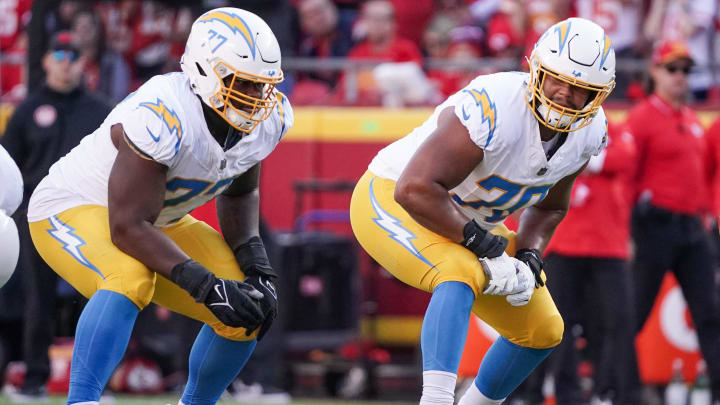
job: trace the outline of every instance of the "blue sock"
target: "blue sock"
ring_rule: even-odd
[[[225,390],[243,368],[256,346],[256,340],[248,341],[235,341],[224,338],[216,334],[210,326],[204,325],[197,337],[191,351],[189,359],[189,378],[182,399],[183,405],[214,405]]]
[[[465,283],[452,281],[443,283],[435,288],[424,318],[421,335],[421,344],[423,360],[423,371],[442,371],[456,374],[458,369],[468,330],[471,309],[475,298],[471,288]]]
[[[80,402],[98,401],[108,380],[122,358],[126,349],[139,310],[137,306],[125,296],[115,292],[104,290],[98,290],[91,298],[82,312],[76,328],[71,370],[70,389],[67,403],[72,404]]]
[[[519,346],[501,336],[492,345],[482,360],[475,383],[481,393],[491,399],[502,399],[507,397],[535,368],[539,364],[549,355],[553,348],[543,349],[536,349]]]

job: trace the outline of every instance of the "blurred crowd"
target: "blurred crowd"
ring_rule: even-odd
[[[720,399],[720,301],[716,284],[719,243],[717,220],[720,216],[720,120],[706,130],[691,107],[720,104],[720,3],[716,0],[217,0],[190,1],[150,0],[0,0],[0,103],[17,106],[1,142],[22,168],[27,196],[15,219],[22,224],[27,198],[49,167],[101,123],[110,108],[154,75],[176,70],[193,20],[206,10],[227,5],[251,10],[267,21],[281,44],[286,78],[280,87],[295,105],[434,106],[481,74],[507,70],[525,70],[525,58],[541,33],[557,21],[576,15],[600,23],[611,38],[618,57],[617,86],[612,99],[629,103],[627,123],[610,122],[610,145],[577,180],[568,217],[559,228],[547,253],[549,282],[556,301],[567,324],[564,344],[538,374],[552,373],[558,382],[558,405],[585,403],[577,378],[577,359],[573,344],[580,335],[588,337],[595,356],[596,378],[593,396],[617,404],[637,404],[640,384],[632,341],[644,325],[667,269],[673,269],[688,304],[710,375],[713,394]],[[69,286],[60,282],[34,251],[24,225],[20,267],[25,280],[14,279],[0,295],[0,338],[23,346],[22,352],[0,353],[0,376],[7,361],[23,358],[28,366],[23,394],[42,397],[50,370],[47,349],[56,334],[71,335],[73,331],[56,331],[47,325],[75,325],[75,321],[54,322],[54,299],[75,296]],[[539,386],[517,392],[527,404]]]
[[[288,78],[282,88],[295,105],[373,105],[402,106],[433,105],[461,88],[478,74],[511,69],[525,69],[525,57],[542,32],[555,22],[573,16],[588,18],[600,24],[610,36],[619,59],[617,87],[612,98],[623,100],[638,100],[646,94],[643,84],[646,63],[654,44],[664,39],[681,40],[688,44],[696,64],[689,77],[693,101],[701,102],[719,100],[717,62],[720,51],[718,8],[716,0],[268,0],[233,1],[229,0],[178,1],[158,0],[2,0],[0,4],[0,94],[5,102],[16,103],[42,81],[41,59],[53,34],[68,29],[85,63],[85,87],[114,104],[153,75],[179,69],[178,64],[192,21],[205,10],[224,5],[249,9],[268,21],[283,48],[284,66]]]

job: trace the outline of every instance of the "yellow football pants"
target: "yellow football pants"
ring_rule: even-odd
[[[88,299],[99,289],[113,291],[125,296],[142,309],[151,302],[210,325],[220,336],[233,340],[246,341],[255,339],[257,332],[247,337],[245,328],[232,328],[223,324],[201,303],[196,303],[188,293],[172,282],[150,270],[139,261],[123,252],[112,243],[109,226],[108,209],[102,206],[86,205],[70,209],[48,219],[29,224],[32,238],[35,246],[42,257],[59,275]],[[245,278],[238,265],[231,250],[220,234],[203,222],[186,215],[174,225],[162,229],[187,255],[207,268],[220,278],[241,280]]]
[[[404,283],[431,293],[441,282],[454,281],[465,283],[473,290],[476,298],[472,310],[480,318],[513,343],[526,347],[541,349],[553,347],[561,341],[563,330],[563,321],[546,287],[536,289],[529,304],[519,307],[511,307],[504,296],[482,295],[487,280],[477,257],[464,247],[419,225],[394,199],[395,182],[366,172],[357,185],[352,196],[350,211],[352,228],[361,245],[377,262]],[[509,239],[507,253],[513,255],[515,251],[515,233],[501,225],[492,231]]]

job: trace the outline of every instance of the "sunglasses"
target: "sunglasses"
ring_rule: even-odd
[[[62,61],[66,59],[67,59],[71,62],[75,62],[79,57],[79,53],[73,50],[56,50],[52,52],[53,58],[57,61]]]
[[[691,67],[687,66],[665,65],[665,71],[666,69],[669,73],[674,74],[679,71],[683,73],[683,75],[687,75],[690,73]]]

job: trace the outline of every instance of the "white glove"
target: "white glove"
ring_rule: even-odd
[[[516,289],[518,281],[516,266],[514,262],[516,259],[509,257],[504,251],[502,255],[494,258],[483,258],[479,259],[487,279],[487,287],[483,290],[483,294],[490,295],[506,295],[511,293]]]
[[[516,276],[518,281],[516,288],[506,296],[506,300],[513,306],[524,306],[529,302],[535,289],[535,278],[533,272],[525,262],[512,258],[514,262],[517,272]]]

